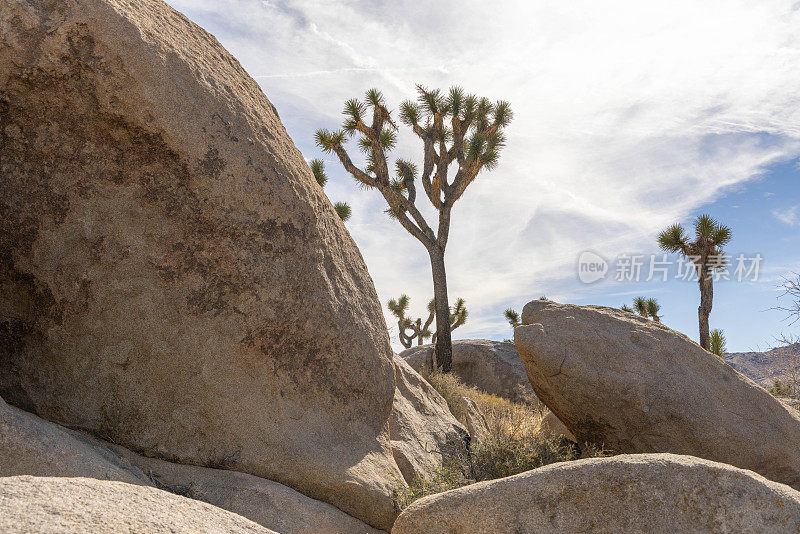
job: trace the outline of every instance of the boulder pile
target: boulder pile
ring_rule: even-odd
[[[538,300],[524,306],[521,325],[515,329],[515,341],[536,394],[576,437],[579,443],[590,442],[616,453],[668,452],[700,457],[754,471],[772,480],[800,488],[800,417],[759,386],[683,335],[663,325],[620,310],[597,306],[578,306]]]

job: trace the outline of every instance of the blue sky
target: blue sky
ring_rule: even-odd
[[[800,267],[797,236],[800,218],[797,159],[800,154],[800,7],[794,0],[676,0],[667,4],[634,0],[495,2],[490,7],[478,0],[442,0],[435,2],[343,0],[171,0],[173,6],[215,35],[243,64],[277,108],[285,126],[306,159],[323,156],[312,141],[315,129],[339,127],[343,102],[374,86],[383,90],[391,107],[412,96],[415,83],[444,88],[458,84],[479,95],[511,101],[515,114],[499,169],[479,177],[456,206],[447,257],[450,295],[466,299],[471,318],[454,336],[503,339],[511,334],[501,312],[544,294],[559,301],[619,306],[637,294],[658,297],[667,324],[696,338],[697,287],[691,282],[622,284],[608,281],[586,286],[576,279],[576,261],[581,252],[591,248],[610,260],[623,253],[654,254],[655,235],[663,226],[707,212],[731,225],[735,234],[729,252],[763,254],[762,275],[758,283],[721,282],[716,289],[712,326],[726,330],[731,351],[766,348],[785,327],[778,312],[762,311],[774,306],[778,277]],[[423,247],[383,213],[383,202],[377,193],[361,191],[328,155],[328,197],[351,203],[354,215],[346,225],[363,253],[382,303],[404,291],[412,297],[412,311],[420,315],[432,293],[428,260]],[[401,131],[395,156],[417,159],[421,150],[413,135]]]

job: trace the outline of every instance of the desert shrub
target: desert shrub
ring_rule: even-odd
[[[548,435],[539,432],[539,427],[546,409],[536,398],[526,402],[513,402],[465,385],[455,375],[436,372],[425,377],[445,400],[456,419],[466,425],[465,398],[472,400],[487,422],[488,432],[479,439],[473,440],[470,451],[459,454],[451,454],[443,460],[441,468],[431,469],[423,476],[415,478],[409,485],[397,484],[395,491],[396,503],[402,509],[421,497],[461,487],[477,482],[511,476],[549,464],[581,458],[603,456],[605,451],[591,445],[577,446],[561,437]]]
[[[402,510],[420,498],[465,486],[476,482],[470,478],[468,472],[464,469],[469,467],[464,458],[452,457],[444,460],[440,468],[431,470],[424,476],[417,476],[407,485],[401,481],[396,482],[394,489],[394,497],[396,505]]]
[[[497,479],[514,475],[552,463],[576,459],[581,454],[577,447],[560,437],[544,436],[537,433],[535,428],[529,430],[506,422],[503,426],[491,425],[488,432],[475,446],[472,452],[472,470],[477,481]]]
[[[773,385],[769,388],[769,392],[775,396],[786,397],[792,397],[795,393],[794,388],[792,384],[788,382],[784,383],[777,379],[776,378]]]

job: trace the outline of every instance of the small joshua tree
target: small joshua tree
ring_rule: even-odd
[[[715,329],[710,332],[709,341],[709,352],[723,358],[727,351],[726,344],[726,339],[724,334],[722,330],[718,329]]]
[[[405,316],[411,299],[405,293],[397,299],[393,299],[388,302],[387,307],[398,319],[399,338],[402,345],[406,348],[410,348],[416,338],[418,345],[422,345],[424,340],[433,336],[432,342],[435,342],[435,335],[429,328],[435,319],[435,303],[432,299],[427,306],[429,314],[423,325],[421,317],[413,320]],[[451,331],[464,324],[468,316],[464,299],[458,298],[450,314]]]
[[[695,240],[691,242],[681,224],[674,224],[660,233],[658,237],[658,243],[663,250],[682,254],[693,262],[697,274],[701,298],[698,310],[700,345],[708,351],[710,347],[709,317],[712,310],[713,294],[713,272],[725,266],[726,262],[723,253],[722,247],[729,243],[732,238],[732,233],[730,228],[721,224],[708,215],[701,215],[694,221]]]
[[[655,298],[649,298],[646,302],[646,310],[648,315],[652,320],[656,322],[660,322],[661,317],[658,315],[661,307]]]
[[[337,131],[319,130],[316,134],[316,142],[323,151],[336,154],[344,167],[363,187],[378,190],[386,201],[389,213],[412,235],[424,245],[429,254],[432,271],[437,329],[435,353],[437,361],[444,373],[452,370],[451,324],[444,256],[449,236],[452,207],[483,170],[491,170],[498,164],[501,150],[505,143],[504,129],[513,118],[509,103],[502,101],[494,102],[465,93],[460,87],[452,87],[446,95],[439,90],[417,86],[418,97],[416,101],[406,100],[400,106],[400,118],[423,143],[422,172],[409,160],[396,159],[394,163],[395,177],[391,175],[388,154],[396,145],[398,128],[381,93],[374,89],[367,91],[364,102],[354,98],[345,103],[343,128]],[[439,217],[434,230],[417,206],[417,186],[418,182]],[[354,164],[344,144],[353,135],[358,136],[358,145],[366,157],[366,165],[363,169]],[[454,175],[448,174],[451,166],[457,167]]]
[[[324,188],[328,180],[327,176],[324,169],[324,164],[322,160],[318,159],[312,159],[309,164],[315,179],[320,186]],[[347,221],[351,215],[351,207],[345,202],[337,202],[332,205],[342,221]]]
[[[660,322],[661,316],[658,314],[661,308],[656,299],[652,298],[647,299],[644,297],[636,297],[633,301],[633,308],[624,304],[620,309],[627,312],[637,314],[644,318],[651,318],[656,322]]]
[[[648,313],[647,300],[643,297],[636,297],[633,302],[634,306],[633,308],[641,317],[648,318]]]

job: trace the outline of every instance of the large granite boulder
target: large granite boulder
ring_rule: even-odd
[[[220,534],[277,534],[272,531],[238,515],[203,502],[190,499],[154,488],[120,482],[98,480],[87,478],[57,478],[22,476],[0,478],[0,531],[7,534],[49,533],[68,534],[108,534],[126,532],[141,534],[163,534],[169,532],[198,532]]]
[[[469,436],[467,431],[452,415],[444,398],[421,376],[399,357],[396,361],[396,380],[397,386],[392,414],[390,421],[390,435],[394,458],[402,473],[406,482],[410,483],[417,477],[429,476],[441,466],[443,458],[450,456],[462,456],[467,453]]]
[[[800,418],[760,387],[683,335],[663,325],[620,310],[596,306],[576,306],[544,301],[532,301],[523,309],[522,324],[515,329],[515,342],[537,395],[577,438],[578,442],[592,442],[612,451],[625,453],[666,452],[696,456],[755,471],[771,479],[800,489]]]
[[[525,402],[535,398],[517,349],[512,343],[477,339],[479,340],[453,340],[453,373],[468,385],[476,387],[481,390],[516,402]],[[423,345],[404,350],[399,356],[418,372],[424,375],[431,373],[433,353],[433,345]]]
[[[582,460],[553,464],[515,476],[480,483],[424,498],[414,503],[399,516],[392,531],[393,534],[523,534],[592,532],[597,533],[786,533],[800,531],[800,492],[787,486],[770,481],[755,473],[727,465],[691,457],[666,454],[644,454]]]
[[[273,106],[236,60],[211,36],[160,0],[0,0],[0,149],[3,178],[0,182],[0,393],[7,402],[67,426],[91,431],[139,452],[179,462],[234,469],[283,483],[379,527],[388,528],[396,514],[390,491],[399,472],[393,459],[387,430],[395,391],[392,353],[379,301],[360,253],[284,129]]]
[[[205,502],[235,513],[282,534],[375,534],[381,532],[346,514],[332,505],[309,498],[284,485],[244,473],[189,465],[184,465],[141,456],[124,448],[60,426],[6,404],[0,398],[0,477],[23,475],[63,477],[80,477],[124,482],[155,487]]]

